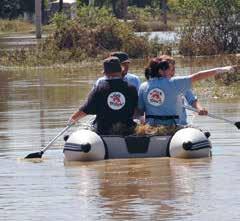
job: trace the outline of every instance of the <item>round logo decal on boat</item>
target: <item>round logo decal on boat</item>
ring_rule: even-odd
[[[165,95],[163,91],[162,90],[158,88],[153,88],[155,89],[150,90],[147,96],[147,99],[149,103],[150,104],[154,106],[158,106],[162,105],[165,99]]]
[[[113,92],[109,94],[107,101],[109,107],[114,110],[120,110],[125,104],[125,98],[123,94],[119,92]]]

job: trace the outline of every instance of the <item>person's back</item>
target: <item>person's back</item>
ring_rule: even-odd
[[[140,86],[141,82],[138,76],[134,74],[128,72],[123,78],[123,80],[129,83],[129,84],[134,86],[137,90],[137,92]]]
[[[170,79],[161,77],[157,77],[149,79],[146,83],[141,84],[139,91],[139,101],[138,106],[141,111],[145,112],[146,118],[146,123],[153,125],[157,125],[162,124],[164,125],[175,124],[179,118],[177,111],[177,101],[179,93],[184,93],[191,87],[191,83],[188,77],[184,77],[174,78]]]
[[[112,132],[114,125],[120,123],[129,127],[133,127],[133,117],[134,111],[137,105],[137,92],[135,88],[126,82],[119,78],[115,79],[107,79],[104,81],[99,82],[98,86],[94,90],[95,96],[91,102],[93,105],[92,110],[89,109],[88,112],[90,114],[96,114],[96,119],[97,131],[101,134],[109,134]]]

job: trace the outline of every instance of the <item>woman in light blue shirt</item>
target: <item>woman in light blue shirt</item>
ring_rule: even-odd
[[[232,71],[234,67],[230,66],[222,67],[209,70],[201,71],[191,75],[187,76],[176,77],[172,77],[173,69],[174,67],[170,65],[169,61],[163,57],[164,58],[155,58],[151,59],[148,66],[145,71],[146,77],[150,79],[146,82],[142,83],[139,89],[139,94],[138,107],[140,111],[145,113],[146,123],[153,126],[162,125],[173,125],[178,123],[179,119],[179,114],[177,111],[178,99],[179,95],[184,94],[192,88],[192,84],[200,80],[211,77],[217,74]]]
[[[183,94],[179,95],[177,102],[177,111],[179,118],[179,119],[177,122],[178,124],[183,125],[187,125],[187,115],[185,107],[182,106],[184,105],[189,105],[197,109],[199,115],[207,115],[208,113],[208,111],[204,108],[202,106],[198,100],[197,96],[194,94],[192,90],[188,90]],[[159,56],[160,61],[161,60],[167,60],[169,64],[171,73],[170,74],[169,78],[171,78],[175,76],[175,61],[173,57],[165,55]]]

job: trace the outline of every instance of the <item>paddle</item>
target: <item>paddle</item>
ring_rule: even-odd
[[[220,117],[209,113],[206,115],[209,116],[209,117],[225,121],[226,122],[236,126],[239,130],[240,128],[240,124],[239,120],[238,122],[236,122],[223,118],[224,117]],[[198,113],[198,110],[192,107],[185,105],[183,105],[183,107],[194,112]]]
[[[41,158],[45,151],[50,148],[50,147],[55,141],[59,137],[67,131],[73,124],[68,124],[65,128],[56,135],[47,145],[38,152],[33,153],[29,154],[24,158],[26,159],[37,158]]]

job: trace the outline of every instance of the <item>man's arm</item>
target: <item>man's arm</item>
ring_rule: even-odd
[[[80,119],[87,115],[85,112],[79,110],[75,112],[70,118],[68,122],[68,124],[74,124]]]
[[[78,111],[74,112],[72,116],[70,118],[68,122],[68,124],[74,124],[80,119],[89,114],[96,114],[96,107],[98,103],[97,100],[97,88],[93,88],[89,94],[87,99],[84,104],[80,107]]]

